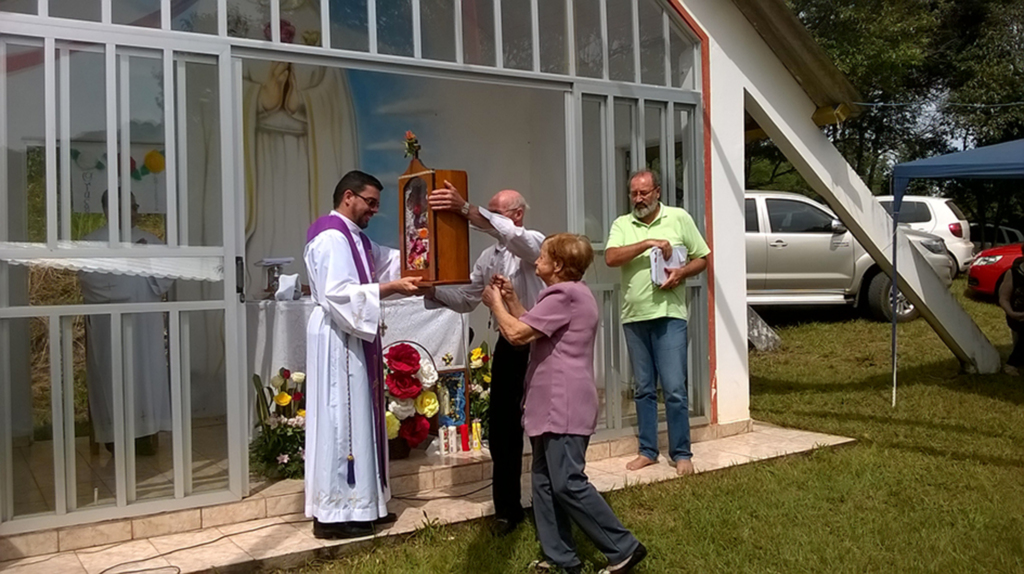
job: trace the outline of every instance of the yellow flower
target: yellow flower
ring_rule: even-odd
[[[419,414],[429,418],[437,414],[439,410],[439,402],[435,393],[431,391],[423,391],[416,397],[414,402],[416,410]]]
[[[274,397],[274,402],[278,405],[284,407],[291,403],[292,397],[287,393],[282,391]]]
[[[471,360],[476,361],[474,360],[482,359],[483,353],[483,351],[481,347],[477,347],[472,351],[471,356]]]
[[[306,410],[305,409],[301,409],[297,411],[297,416],[305,418],[306,414]]]
[[[486,383],[490,383],[491,381],[491,375],[487,374],[485,374],[482,376],[482,380]]]
[[[386,412],[385,417],[387,433],[387,437],[389,440],[397,438],[401,422],[390,412]]]

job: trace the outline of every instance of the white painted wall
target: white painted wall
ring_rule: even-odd
[[[711,79],[712,83],[713,175],[727,179],[714,181],[715,238],[742,237],[742,211],[743,151],[742,129],[724,133],[730,122],[741,122],[744,105],[818,194],[822,196],[883,268],[891,271],[892,221],[860,178],[810,118],[817,108],[733,3],[713,0],[688,0],[684,4],[712,39]],[[898,245],[901,261],[899,287],[961,361],[983,373],[997,371],[1000,364],[997,351],[904,236],[900,235]],[[733,401],[723,386],[733,380],[723,369],[729,360],[724,354],[730,348],[739,351],[727,333],[718,334],[720,412],[732,411]],[[735,264],[743,255],[729,253],[730,262],[715,269],[724,275],[716,280],[716,287],[735,280],[737,290],[743,281]],[[724,326],[729,320],[730,308],[720,308],[727,299],[731,303],[740,299],[726,296],[717,307]],[[743,251],[742,242],[736,242],[735,251]],[[724,263],[719,252],[718,264]]]

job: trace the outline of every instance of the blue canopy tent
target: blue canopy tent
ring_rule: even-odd
[[[893,221],[893,285],[896,286],[897,258],[896,231],[898,227],[900,206],[905,192],[911,179],[943,179],[947,178],[996,179],[1024,178],[1024,139],[1012,141],[899,164],[894,167],[892,184],[894,197],[892,213]],[[893,407],[896,400],[897,361],[896,356],[897,345],[896,324],[896,297],[891,297],[893,305],[892,338]]]

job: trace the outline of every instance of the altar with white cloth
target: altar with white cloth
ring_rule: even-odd
[[[281,368],[302,372],[306,372],[306,325],[315,305],[310,297],[292,301],[262,300],[246,302],[247,340],[249,377],[256,374],[266,381]],[[464,368],[467,364],[468,328],[468,317],[445,308],[425,309],[423,297],[408,297],[382,300],[384,331],[383,342],[384,346],[400,341],[412,341],[419,344],[430,353],[438,369]],[[250,423],[254,423],[254,408],[248,409]],[[443,364],[442,358],[450,354],[451,364]]]

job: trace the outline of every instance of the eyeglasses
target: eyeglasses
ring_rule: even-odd
[[[353,195],[363,200],[371,210],[378,209],[380,205],[379,200],[371,198],[367,198],[357,193],[353,193]]]
[[[648,189],[644,190],[630,190],[629,195],[632,197],[646,197],[650,196],[654,194],[658,191],[658,187]]]

